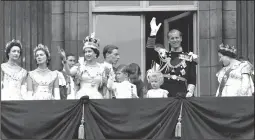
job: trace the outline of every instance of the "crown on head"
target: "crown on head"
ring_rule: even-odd
[[[222,50],[236,54],[236,50],[237,51],[235,47],[234,46],[230,46],[226,44],[225,46],[223,43],[219,45],[219,50]]]
[[[99,39],[95,38],[95,33],[93,33],[95,32],[91,33],[91,35],[86,37],[83,41],[84,47],[83,45],[83,50],[86,48],[91,48],[98,49],[99,47]]]
[[[35,47],[34,52],[34,56],[36,56],[36,52],[39,50],[44,50],[48,55],[50,58],[50,53],[48,47],[42,44],[37,44],[39,45]]]
[[[20,41],[15,39],[12,39],[12,40],[6,43],[5,51],[6,53],[7,48],[9,48],[12,43],[16,43],[20,45],[20,46],[22,50],[22,45]]]

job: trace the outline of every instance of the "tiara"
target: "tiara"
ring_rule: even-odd
[[[34,56],[36,56],[36,52],[41,49],[42,50],[43,50],[47,53],[48,53],[49,58],[50,57],[50,53],[48,47],[42,44],[37,44],[39,45],[35,47],[34,52]]]
[[[147,71],[147,80],[149,80],[149,77],[153,74],[157,73],[161,73],[160,69],[160,65],[156,64],[158,63],[153,62],[152,67],[152,68]]]
[[[22,45],[20,41],[15,39],[12,39],[12,40],[6,43],[5,51],[6,53],[7,48],[9,48],[12,43],[18,43],[20,46],[22,50]]]
[[[237,51],[235,47],[234,46],[224,45],[223,43],[219,45],[219,50],[222,50],[236,54],[236,50]]]
[[[83,45],[83,50],[86,48],[91,48],[98,49],[99,47],[99,39],[95,38],[95,33],[93,33],[95,32],[91,33],[91,35],[86,37],[83,41],[84,47]]]

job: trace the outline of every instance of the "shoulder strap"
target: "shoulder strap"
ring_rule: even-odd
[[[218,97],[221,97],[222,95],[223,88],[224,88],[227,81],[229,77],[230,73],[233,69],[231,68],[229,68],[225,73],[222,79],[220,84]]]

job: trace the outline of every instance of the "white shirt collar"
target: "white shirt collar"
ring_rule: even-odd
[[[112,65],[112,64],[106,61],[104,61],[105,64]]]
[[[108,62],[104,61],[104,65],[108,67],[111,67],[112,69],[113,65]]]

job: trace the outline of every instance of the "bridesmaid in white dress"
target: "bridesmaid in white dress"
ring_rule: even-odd
[[[50,60],[50,53],[47,46],[45,46],[41,44],[39,44],[34,50],[34,54],[36,62],[38,67],[34,70],[29,72],[27,83],[28,85],[28,92],[33,100],[59,100],[60,98],[59,87],[58,76],[58,72],[56,71],[52,71],[48,69],[49,64]]]
[[[105,71],[104,73],[104,68],[101,64],[97,62],[97,59],[100,53],[98,47],[99,47],[99,43],[98,39],[94,38],[94,33],[92,33],[91,36],[86,37],[84,41],[82,42],[84,43],[83,50],[84,54],[84,58],[83,60],[79,59],[79,65],[74,66],[70,69],[68,65],[66,63],[66,56],[64,50],[59,50],[62,57],[63,57],[65,70],[69,75],[77,77],[78,81],[79,82],[75,82],[80,84],[79,90],[77,92],[74,97],[74,99],[79,99],[83,96],[89,96],[90,99],[103,99],[103,94],[99,92],[99,89],[103,83],[102,84]]]
[[[13,40],[7,43],[6,46],[5,50],[6,56],[8,60],[6,63],[1,64],[1,100],[23,100],[24,98],[23,94],[22,93],[26,92],[25,79],[26,81],[27,71],[18,65],[18,61],[21,55],[22,51],[22,45],[19,40],[14,40],[13,38]]]

